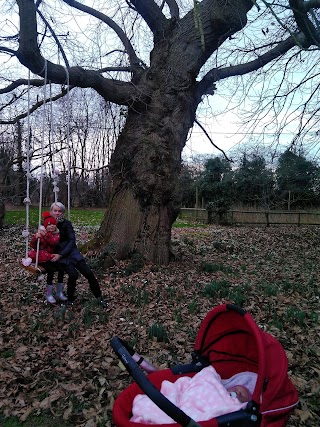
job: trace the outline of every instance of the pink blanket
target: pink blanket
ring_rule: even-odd
[[[211,365],[198,373],[193,378],[185,377],[181,377],[173,383],[166,380],[162,382],[161,389],[161,393],[169,399],[174,404],[188,415],[195,421],[205,421],[226,413],[233,412],[245,407],[247,403],[240,403],[236,397],[231,397],[223,384],[220,376]],[[132,416],[131,421],[136,422],[150,424],[167,424],[176,422],[166,414],[146,395],[137,395],[133,401]]]

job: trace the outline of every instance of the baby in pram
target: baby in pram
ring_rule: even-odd
[[[231,378],[223,381],[220,376],[212,366],[207,366],[191,378],[187,376],[180,377],[173,383],[166,380],[162,382],[161,389],[161,393],[171,401],[175,405],[196,421],[205,421],[221,415],[239,410],[246,406],[246,402],[250,401],[256,382],[257,374],[250,372],[245,372],[235,375]],[[167,424],[174,423],[174,420],[164,412],[146,395],[137,395],[133,402],[131,422],[136,422],[150,424]]]

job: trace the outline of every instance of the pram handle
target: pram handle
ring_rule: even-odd
[[[145,371],[149,373],[157,371],[157,368],[152,365],[149,361],[143,358],[140,354],[135,351],[131,345],[130,345],[125,341],[119,338],[118,338],[121,343],[127,350],[132,357],[135,362]]]
[[[199,424],[177,407],[160,392],[149,380],[145,375],[140,367],[133,359],[130,353],[133,349],[123,341],[117,337],[113,337],[111,340],[111,345],[120,360],[124,365],[131,376],[147,396],[161,409],[176,422],[184,427],[201,427]]]

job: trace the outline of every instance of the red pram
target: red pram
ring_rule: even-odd
[[[215,308],[207,314],[200,327],[195,344],[192,363],[168,369],[153,372],[146,376],[133,358],[133,352],[123,341],[116,337],[111,340],[112,347],[135,381],[121,393],[115,401],[113,409],[113,419],[116,427],[146,427],[146,424],[138,423],[130,421],[133,402],[136,395],[144,393],[160,408],[178,424],[152,424],[151,427],[173,427],[178,426],[189,427],[193,426],[212,427],[224,426],[229,427],[285,427],[293,407],[298,403],[298,395],[288,376],[287,370],[288,366],[286,355],[280,343],[270,335],[260,330],[249,313],[236,305],[226,304]],[[208,421],[196,422],[173,404],[159,391],[164,380],[174,382],[182,375],[192,376],[207,365],[212,365],[222,378],[229,378],[236,374],[247,371],[257,373],[257,379],[251,400],[244,409],[219,416]],[[134,356],[137,359],[137,352]]]

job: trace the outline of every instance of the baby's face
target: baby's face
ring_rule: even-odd
[[[54,224],[49,224],[46,229],[47,231],[52,232],[56,231],[57,226]]]
[[[250,393],[247,388],[241,385],[237,385],[228,389],[228,392],[235,392],[238,400],[242,403],[247,402],[250,400]]]

